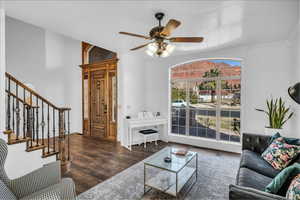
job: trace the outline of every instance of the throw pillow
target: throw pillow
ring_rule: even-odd
[[[274,169],[281,170],[285,168],[298,154],[300,151],[300,146],[294,145],[293,145],[286,143],[283,137],[282,137],[275,139],[269,146],[262,154],[262,158],[268,162]]]
[[[284,196],[287,189],[288,188],[284,186],[290,181],[292,177],[294,177],[298,174],[300,174],[300,164],[298,163],[294,163],[293,165],[289,166],[284,169],[279,173],[274,178],[271,182],[271,183],[266,186],[265,191],[269,193],[276,194],[278,194],[280,190],[284,190]]]
[[[283,137],[285,139],[286,143],[294,145],[300,145],[300,140],[296,138],[291,138]],[[272,135],[268,141],[269,146],[275,139],[282,137],[282,135],[281,137],[280,133],[277,133],[273,135],[273,137]]]
[[[300,174],[298,174],[298,175],[294,177],[290,185],[286,194],[286,198],[292,200],[300,200]]]

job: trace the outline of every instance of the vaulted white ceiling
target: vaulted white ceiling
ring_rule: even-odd
[[[166,23],[168,19],[173,18],[180,20],[182,24],[178,29],[174,31],[173,36],[202,36],[206,39],[200,44],[177,44],[176,53],[184,53],[215,48],[220,48],[228,46],[280,40],[288,37],[294,29],[298,21],[298,0],[265,0],[255,1],[251,0],[245,1],[220,1],[169,1],[134,1],[130,0],[126,1],[75,1],[24,1],[5,1],[5,7],[7,15],[38,26],[69,36],[75,39],[86,41],[119,53],[124,52],[128,52],[130,48],[146,43],[147,41],[142,39],[117,34],[120,31],[125,31],[147,35],[150,29],[158,24],[153,15],[159,11],[163,11],[167,15],[162,23]]]

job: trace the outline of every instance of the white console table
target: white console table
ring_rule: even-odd
[[[157,118],[141,119],[135,118],[129,119],[125,119],[126,123],[126,130],[127,128],[126,135],[126,141],[127,143],[125,147],[129,149],[131,152],[132,148],[133,134],[133,129],[145,127],[150,126],[163,126],[163,129],[162,129],[167,136],[168,125],[167,127],[168,122],[167,118],[159,117],[155,117]],[[160,132],[159,134],[161,134]]]

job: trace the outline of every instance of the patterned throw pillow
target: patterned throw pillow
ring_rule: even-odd
[[[283,137],[278,137],[280,138],[275,139],[269,146],[262,154],[262,158],[272,165],[274,169],[280,170],[284,169],[297,155],[300,151],[300,146],[288,144],[285,141]]]
[[[300,200],[300,174],[298,174],[291,182],[291,183],[286,194],[286,198],[290,200]]]

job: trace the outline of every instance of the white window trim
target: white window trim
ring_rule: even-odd
[[[241,124],[240,127],[240,142],[236,142],[223,140],[220,139],[221,117],[220,115],[222,110],[220,106],[221,104],[221,84],[222,80],[230,80],[239,79],[241,82],[241,87],[240,89],[242,94],[242,75],[238,76],[227,76],[221,77],[223,76],[207,78],[199,77],[201,78],[182,79],[178,78],[174,79],[171,79],[171,69],[177,67],[181,65],[204,60],[220,60],[218,59],[227,60],[233,60],[240,61],[241,63],[241,68],[242,66],[242,59],[236,58],[203,58],[205,59],[200,59],[186,62],[172,66],[169,70],[169,125],[169,136],[178,136],[192,138],[197,138],[205,140],[209,140],[221,143],[232,144],[236,144],[239,146],[241,142],[242,138],[242,133]],[[201,137],[190,136],[189,133],[189,114],[188,114],[190,110],[189,103],[189,90],[187,86],[188,83],[194,81],[217,81],[217,101],[218,101],[216,109],[216,139]],[[185,135],[175,134],[177,133],[172,133],[172,99],[171,95],[172,91],[172,86],[171,84],[174,80],[174,82],[179,81],[185,81],[186,87],[186,92],[187,96],[186,100],[187,104],[186,109],[186,133]],[[240,121],[242,121],[242,105],[240,108]],[[200,70],[195,70],[191,72],[198,71]]]

